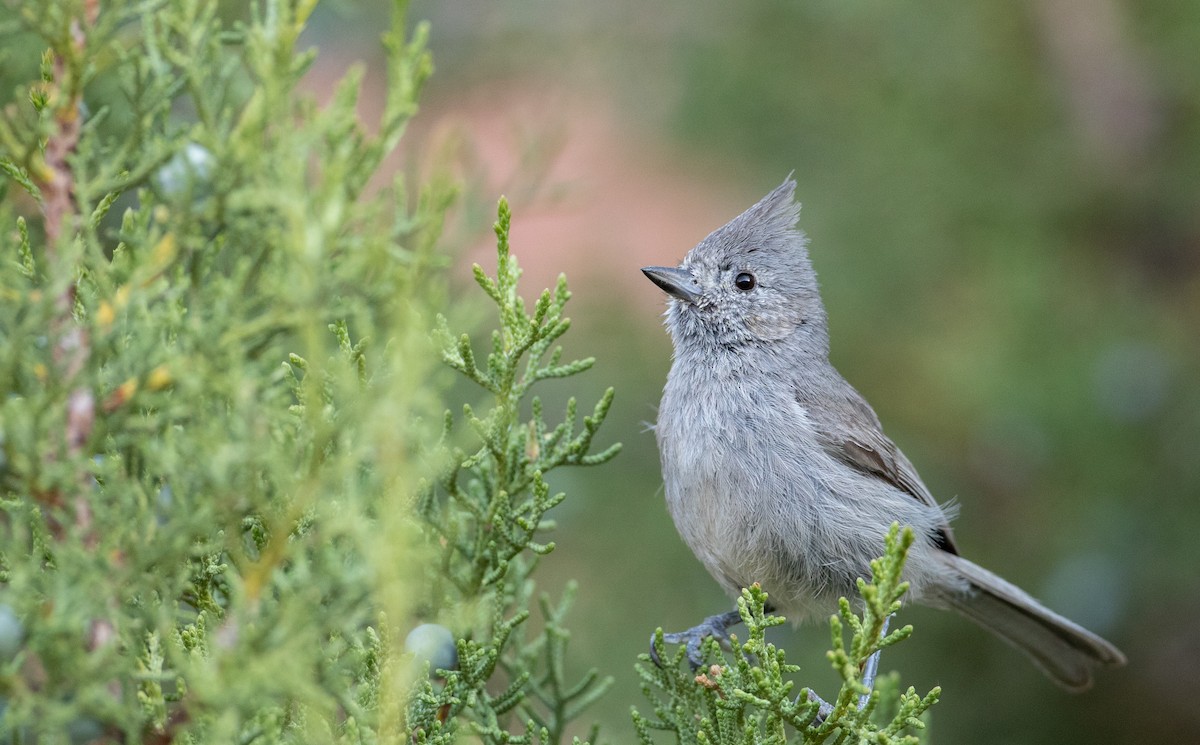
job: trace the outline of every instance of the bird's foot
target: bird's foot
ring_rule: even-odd
[[[879,651],[875,651],[868,660],[865,666],[862,682],[867,688],[867,692],[860,695],[857,706],[860,711],[866,707],[870,700],[878,666]],[[807,696],[808,700],[818,705],[817,713],[812,724],[820,724],[826,720],[833,710],[833,706],[809,689]]]
[[[860,695],[857,707],[860,711],[867,707],[870,700],[878,670],[880,656],[882,650],[877,650],[870,655],[863,666],[862,683],[866,687],[866,692]],[[818,711],[813,723],[820,724],[832,713],[833,707],[809,689],[808,694],[808,701],[818,703]],[[886,637],[887,631],[890,624],[891,616],[887,616],[883,622],[881,636]]]
[[[737,610],[707,617],[699,624],[685,631],[663,634],[663,643],[674,644],[685,644],[686,654],[692,669],[699,669],[703,664],[702,644],[705,638],[710,636],[716,639],[723,647],[727,647],[729,639],[728,628],[741,622],[741,616]],[[650,655],[655,665],[661,667],[662,663],[655,645],[655,637],[651,636]]]
[[[818,709],[815,717],[812,722],[813,726],[823,723],[833,711],[833,707],[813,691],[809,689],[807,697],[809,701],[818,704]]]

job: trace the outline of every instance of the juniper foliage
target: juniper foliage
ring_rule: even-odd
[[[539,397],[531,397],[531,417],[522,420],[522,402],[537,382],[576,374],[592,367],[593,358],[563,362],[561,347],[552,347],[571,325],[562,313],[570,294],[561,275],[554,290],[544,290],[529,314],[517,290],[520,269],[508,246],[511,215],[506,201],[501,199],[495,231],[497,238],[497,273],[494,279],[475,264],[475,280],[497,307],[499,327],[491,333],[491,348],[481,366],[467,333],[455,335],[444,318],[438,318],[443,361],[487,392],[492,400],[486,413],[464,404],[462,418],[470,434],[459,438],[453,413],[445,412],[443,438],[451,466],[425,487],[418,507],[428,538],[441,556],[429,565],[427,613],[446,615],[459,626],[458,669],[437,671],[442,681],[424,681],[407,713],[417,743],[453,743],[466,722],[467,731],[490,743],[561,743],[569,736],[569,725],[612,684],[593,668],[577,681],[568,680],[563,668],[569,634],[563,622],[575,590],[570,586],[557,605],[545,594],[537,598],[544,624],[538,632],[527,631],[535,585],[531,576],[539,559],[554,550],[553,542],[540,543],[537,536],[555,527],[545,514],[565,498],[562,492],[552,494],[544,475],[564,465],[597,465],[612,459],[621,448],[617,444],[592,454],[592,441],[613,400],[610,387],[578,428],[575,398],[569,400],[561,423],[547,424]],[[598,732],[593,726],[585,740],[594,742]],[[503,680],[500,690],[488,683]]]
[[[894,524],[886,538],[885,556],[872,562],[872,582],[858,581],[862,604],[861,616],[854,613],[848,600],[842,597],[838,614],[830,619],[832,647],[827,656],[843,683],[827,709],[809,696],[809,688],[796,689],[789,676],[800,671],[800,667],[786,662],[785,651],[766,641],[766,629],[786,623],[783,617],[766,614],[767,594],[757,585],[744,589],[737,606],[747,630],[747,640],[740,644],[735,636],[728,655],[710,638],[704,644],[707,668],[698,675],[684,665],[685,650],[681,648],[671,657],[665,656],[661,628],[656,633],[654,643],[660,658],[671,662],[659,668],[643,653],[638,669],[644,694],[653,706],[653,719],[633,710],[633,721],[641,744],[654,745],[654,731],[672,732],[677,743],[740,745],[799,743],[873,743],[879,745],[916,745],[921,741],[913,732],[925,729],[921,717],[940,698],[940,687],[922,697],[911,687],[897,696],[894,675],[878,681],[865,706],[859,709],[859,698],[868,693],[861,680],[862,666],[875,651],[885,649],[911,636],[911,625],[886,633],[885,621],[900,608],[900,601],[908,586],[901,578],[904,561],[914,536],[911,530]]]
[[[0,127],[5,260],[0,285],[0,609],[7,637],[0,666],[1,730],[11,740],[191,742],[377,741],[382,712],[407,692],[379,674],[379,650],[392,641],[375,629],[380,611],[397,620],[411,616],[415,535],[411,516],[416,454],[427,437],[413,415],[436,421],[436,401],[425,384],[435,363],[426,341],[430,308],[442,295],[433,251],[450,191],[434,182],[410,196],[402,179],[369,196],[365,187],[403,131],[430,67],[421,26],[409,35],[401,11],[386,36],[390,83],[382,117],[370,135],[354,111],[361,71],[350,71],[324,109],[297,88],[314,57],[295,49],[313,3],[255,2],[248,22],[226,25],[211,2],[62,2],[7,2],[0,23],[6,52],[38,45],[45,50],[33,79],[5,105]]]

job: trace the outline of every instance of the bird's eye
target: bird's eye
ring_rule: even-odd
[[[756,279],[753,274],[746,272],[740,272],[735,278],[734,283],[737,288],[742,291],[751,291],[756,285]]]

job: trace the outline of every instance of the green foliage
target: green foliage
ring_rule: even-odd
[[[918,738],[906,732],[923,729],[922,714],[939,699],[939,687],[920,697],[912,687],[897,697],[895,679],[882,680],[860,709],[860,698],[868,693],[861,680],[862,666],[872,654],[911,636],[911,625],[887,634],[885,621],[900,608],[900,600],[907,588],[900,575],[914,535],[894,524],[886,539],[885,556],[872,562],[872,582],[858,581],[863,606],[861,617],[852,611],[849,601],[842,598],[838,615],[831,618],[832,648],[827,657],[843,681],[837,695],[829,704],[811,697],[806,687],[795,694],[793,682],[786,677],[801,669],[785,661],[785,652],[766,641],[766,629],[786,623],[784,618],[766,614],[767,594],[756,585],[744,590],[737,606],[747,630],[747,642],[732,641],[730,656],[722,653],[715,639],[705,640],[706,670],[697,675],[684,669],[685,650],[681,647],[663,668],[650,663],[649,655],[642,654],[639,669],[644,693],[653,704],[654,720],[633,710],[634,725],[642,744],[653,745],[653,730],[673,732],[678,743],[745,745],[756,743],[863,743],[916,745]],[[653,641],[660,658],[665,660],[661,628]],[[847,642],[844,632],[847,626],[852,632]]]
[[[401,2],[385,38],[390,80],[381,120],[370,135],[355,111],[360,73],[351,71],[322,109],[298,87],[313,55],[294,51],[314,3],[256,1],[246,22],[224,23],[211,2],[39,2],[6,2],[0,20],[6,50],[39,48],[41,63],[0,117],[0,162],[4,163],[0,232],[8,259],[0,269],[0,609],[8,628],[0,673],[0,738],[44,742],[373,742],[408,738],[385,717],[407,704],[406,678],[381,675],[395,665],[421,580],[412,504],[441,406],[429,383],[438,365],[427,335],[445,288],[433,250],[452,191],[435,180],[411,195],[403,179],[366,189],[401,135],[430,69],[423,28],[407,31]]]
[[[451,467],[425,489],[419,504],[429,541],[441,555],[429,568],[427,613],[450,613],[461,629],[457,670],[444,671],[444,682],[425,681],[408,711],[408,726],[417,742],[453,743],[461,726],[459,714],[466,713],[470,731],[489,743],[563,743],[569,725],[612,684],[593,669],[577,681],[568,681],[563,670],[568,634],[563,622],[575,588],[570,587],[557,605],[544,595],[538,598],[544,627],[520,640],[515,632],[526,627],[535,588],[531,576],[539,558],[551,552],[555,544],[538,542],[535,537],[553,528],[545,513],[566,498],[563,493],[552,494],[543,476],[562,465],[595,465],[611,459],[620,450],[618,445],[590,454],[592,439],[611,406],[613,390],[607,390],[576,433],[576,404],[572,398],[562,421],[552,427],[545,422],[539,398],[531,398],[532,417],[522,420],[521,403],[537,381],[574,375],[592,366],[591,358],[563,363],[561,347],[550,348],[570,327],[562,312],[570,294],[561,276],[553,292],[544,290],[530,315],[516,289],[521,270],[509,249],[510,211],[502,199],[496,226],[498,265],[495,280],[476,264],[475,280],[497,306],[500,327],[491,333],[491,349],[482,368],[478,367],[469,336],[451,334],[446,319],[438,319],[443,360],[491,395],[491,406],[482,416],[467,404],[462,415],[470,431],[460,438],[452,412],[446,412],[443,439]],[[498,677],[507,682],[503,688],[487,685]],[[471,439],[473,452],[467,452],[459,441]]]
[[[402,178],[375,192],[365,188],[398,142],[430,70],[423,27],[407,33],[401,2],[385,39],[389,85],[381,120],[369,135],[355,112],[362,71],[351,69],[323,109],[297,89],[314,56],[294,49],[314,3],[252,3],[247,22],[226,25],[211,2],[109,2],[95,15],[80,2],[20,3],[10,8],[26,34],[46,46],[40,75],[0,124],[0,157],[10,189],[0,207],[12,258],[0,273],[0,382],[8,396],[0,403],[0,737],[48,742],[451,742],[464,730],[487,742],[562,743],[571,724],[610,684],[594,671],[575,681],[564,673],[571,588],[558,603],[536,596],[531,572],[553,545],[534,539],[552,527],[545,514],[563,499],[542,478],[558,466],[602,464],[619,448],[591,453],[592,441],[613,400],[610,390],[578,426],[573,401],[561,423],[547,425],[536,397],[526,420],[520,409],[534,383],[584,371],[591,359],[565,363],[553,345],[570,327],[562,312],[569,295],[563,280],[527,314],[517,293],[518,266],[509,255],[507,206],[500,205],[498,277],[476,276],[501,313],[485,369],[476,369],[469,341],[449,341],[443,358],[493,395],[486,415],[466,406],[461,434],[448,413],[439,447],[436,357],[427,335],[446,293],[434,249],[452,192],[435,179],[412,198]],[[534,602],[542,609],[538,629],[527,623]],[[408,632],[422,616],[454,628],[426,624]]]

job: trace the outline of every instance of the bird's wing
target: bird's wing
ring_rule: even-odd
[[[881,479],[926,505],[938,507],[937,502],[922,481],[911,463],[902,452],[884,433],[877,416],[865,399],[848,383],[839,377],[839,384],[832,386],[836,401],[813,401],[800,390],[796,398],[806,410],[810,420],[815,428],[819,443],[829,454],[849,466],[863,473]],[[958,553],[949,524],[943,524],[933,539],[938,546],[952,553]]]

